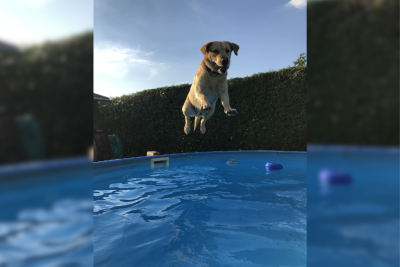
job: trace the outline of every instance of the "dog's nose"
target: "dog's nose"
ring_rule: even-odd
[[[229,63],[229,59],[227,57],[223,57],[222,59],[222,63],[223,65],[227,65]]]

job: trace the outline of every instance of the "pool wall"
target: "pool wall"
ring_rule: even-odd
[[[137,157],[120,159],[104,161],[97,162],[93,162],[93,163],[96,169],[97,166],[115,164],[126,163],[130,163],[133,161],[140,161],[147,160],[152,158],[169,157],[179,157],[194,156],[201,155],[214,154],[235,153],[288,153],[286,154],[294,153],[305,154],[308,152],[298,151],[280,151],[268,150],[264,151],[260,150],[254,151],[251,150],[247,151],[225,151],[203,152],[184,153],[170,154],[166,154],[153,156],[149,156]]]

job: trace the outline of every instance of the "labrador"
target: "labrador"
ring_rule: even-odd
[[[194,131],[200,122],[200,132],[204,135],[206,131],[205,122],[214,114],[216,102],[220,97],[225,113],[229,116],[234,116],[238,114],[236,109],[231,108],[229,101],[227,78],[227,71],[230,66],[230,59],[233,50],[236,56],[239,49],[237,44],[226,41],[214,41],[206,44],[200,49],[204,56],[204,57],[197,72],[194,77],[193,83],[191,87],[182,109],[185,119],[184,131],[187,135],[191,132],[190,117],[195,116],[195,120]]]

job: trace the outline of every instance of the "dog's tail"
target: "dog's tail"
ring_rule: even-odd
[[[200,117],[196,116],[195,118],[194,129],[194,131],[199,124],[200,122]]]

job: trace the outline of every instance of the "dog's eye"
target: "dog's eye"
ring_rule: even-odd
[[[229,50],[227,48],[226,53],[229,53]]]
[[[217,50],[212,51],[217,54],[220,52]]]

